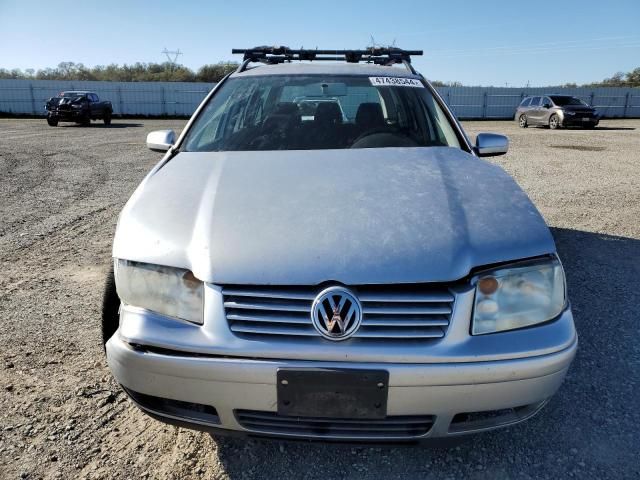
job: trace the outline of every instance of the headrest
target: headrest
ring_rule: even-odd
[[[290,128],[299,124],[301,120],[300,113],[297,104],[290,102],[283,102],[277,104],[271,112],[267,116],[264,121],[264,128],[270,129],[277,128]]]
[[[298,107],[295,103],[291,102],[281,102],[276,105],[272,112],[270,112],[270,115],[298,115],[299,111]]]
[[[342,114],[340,108],[338,104],[334,102],[320,102],[317,107],[315,113],[314,117],[314,121],[320,123],[342,123]]]
[[[362,103],[358,108],[356,115],[356,125],[360,127],[369,129],[384,126],[384,118],[381,106],[379,103],[370,102],[372,103]]]

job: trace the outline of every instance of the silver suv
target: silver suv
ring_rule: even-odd
[[[507,153],[506,137],[481,133],[473,146],[437,92],[409,63],[411,52],[393,49],[330,52],[259,48],[245,51],[245,63],[212,90],[176,141],[173,131],[152,132],[147,139],[149,148],[167,152],[137,189],[120,214],[113,249],[115,275],[110,278],[105,295],[103,329],[108,361],[114,376],[141,410],[162,421],[216,432],[292,438],[361,441],[411,441],[476,432],[516,423],[536,414],[561,385],[577,348],[577,337],[566,291],[565,276],[550,232],[534,205],[506,172],[481,158]],[[251,69],[253,61],[268,64]]]

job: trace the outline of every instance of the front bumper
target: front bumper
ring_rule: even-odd
[[[106,343],[108,363],[117,381],[122,385],[139,407],[153,416],[171,423],[185,424],[196,428],[286,438],[362,441],[412,441],[433,438],[451,437],[517,423],[535,414],[560,386],[577,349],[577,339],[574,329],[571,343],[552,353],[523,358],[437,363],[402,363],[318,361],[236,358],[226,356],[195,354],[143,346],[125,341],[119,331]],[[390,428],[387,423],[378,430],[351,423],[348,430],[338,420],[335,428],[318,427],[317,419],[277,417],[277,377],[278,368],[379,369],[389,371],[387,417],[393,425],[422,421],[421,428]],[[573,328],[571,313],[568,309],[556,322],[569,322]],[[262,421],[246,421],[247,414]]]
[[[568,127],[575,126],[594,126],[598,125],[599,121],[599,117],[595,116],[577,114],[572,116],[564,114],[562,120],[562,126]]]
[[[55,118],[61,120],[70,120],[74,121],[86,117],[86,110],[49,110],[47,114],[48,118]]]

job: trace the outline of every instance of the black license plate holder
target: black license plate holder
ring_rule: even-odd
[[[367,419],[381,419],[386,417],[387,407],[389,372],[382,370],[340,369],[294,369],[282,368],[277,370],[277,398],[278,414],[286,416]]]

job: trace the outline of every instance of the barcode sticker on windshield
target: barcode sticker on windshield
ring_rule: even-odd
[[[369,77],[370,82],[374,86],[394,86],[413,87],[424,88],[424,86],[419,80],[410,78],[394,77]]]

